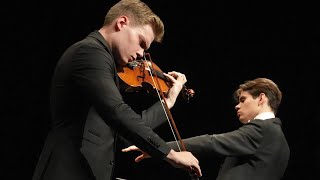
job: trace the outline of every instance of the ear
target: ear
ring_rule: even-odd
[[[124,26],[128,25],[129,21],[128,17],[126,16],[120,16],[116,21],[116,27],[115,25],[116,31],[121,31],[121,30]]]
[[[260,93],[259,98],[258,96],[259,100],[258,104],[261,105],[265,103],[266,101],[267,103],[267,99],[265,98],[267,98],[265,94],[266,93]]]

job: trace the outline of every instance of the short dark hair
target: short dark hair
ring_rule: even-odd
[[[249,80],[245,81],[244,83],[239,85],[239,87],[234,93],[234,97],[237,102],[241,93],[241,92],[245,91],[252,95],[254,97],[252,98],[256,98],[261,94],[259,93],[263,93],[268,97],[269,101],[268,104],[276,115],[277,112],[282,99],[282,93],[278,87],[278,85],[271,80],[267,78],[255,78],[257,79]]]

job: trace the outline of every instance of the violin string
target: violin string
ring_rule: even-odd
[[[162,100],[161,102],[162,108],[163,108],[168,122],[173,135],[176,143],[179,150],[180,152],[181,150],[181,149],[176,136],[174,132],[173,128],[170,121],[164,106],[164,102]],[[145,65],[146,63],[148,67],[147,69],[151,75],[151,78],[153,82],[156,87],[156,91],[158,89],[157,86],[157,82],[156,84],[151,71],[152,68],[147,61],[145,57],[145,54],[144,56],[144,61],[146,62]],[[157,91],[157,94],[160,100],[161,100],[161,97],[159,91]]]

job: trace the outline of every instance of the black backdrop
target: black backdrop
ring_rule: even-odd
[[[173,115],[182,138],[203,134],[222,133],[238,128],[239,124],[234,109],[232,94],[237,85],[245,80],[260,77],[272,78],[280,87],[283,92],[283,99],[278,116],[283,120],[284,128],[291,150],[291,156],[284,179],[314,179],[318,178],[319,144],[317,135],[319,116],[317,111],[320,107],[318,94],[319,78],[319,50],[320,24],[318,11],[315,4],[305,2],[265,1],[261,2],[253,1],[230,2],[224,1],[197,1],[191,2],[162,0],[160,1],[144,1],[164,20],[166,32],[163,44],[155,44],[149,51],[154,62],[165,72],[173,70],[185,73],[188,79],[187,86],[197,93],[190,103],[178,102],[172,110]],[[74,42],[83,38],[90,32],[100,27],[107,9],[117,1],[99,0],[71,0],[63,2],[55,1],[11,1],[1,7],[2,29],[1,70],[2,74],[1,93],[3,104],[1,139],[1,157],[4,168],[0,172],[1,179],[30,179],[48,130],[49,110],[49,85],[54,67],[59,57],[66,48]],[[119,171],[121,177],[133,177],[141,179],[180,179],[187,178],[185,172],[173,168],[164,163],[157,163],[150,159],[137,164],[133,163],[134,154],[124,154]],[[215,179],[221,159],[213,158],[199,159],[204,175],[202,179]],[[149,95],[128,95],[128,103],[138,100],[140,104],[146,104],[155,99]],[[168,124],[156,129],[165,140],[173,140]]]

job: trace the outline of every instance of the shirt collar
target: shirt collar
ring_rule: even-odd
[[[266,120],[267,119],[275,118],[275,114],[272,112],[265,112],[258,114],[254,119]]]

